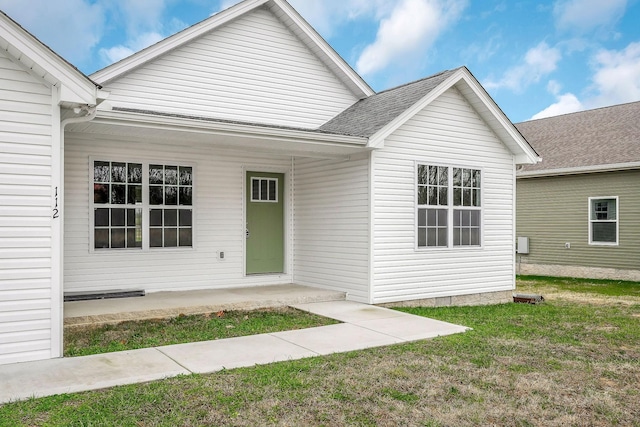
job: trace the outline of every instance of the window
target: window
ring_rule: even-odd
[[[192,247],[193,233],[193,168],[184,166],[102,161],[93,161],[93,249],[142,249],[166,247]]]
[[[150,229],[150,247],[192,247],[192,204],[193,186],[192,167],[160,165],[149,165],[149,195],[150,213],[149,217]]]
[[[251,182],[252,189],[251,198],[251,202],[271,202],[278,203],[278,193],[277,195],[278,182],[277,178],[260,178],[252,177]]]
[[[480,170],[430,165],[418,165],[417,176],[417,220],[418,247],[440,247],[481,246],[481,175]]]
[[[142,234],[141,230],[142,222],[142,165],[137,163],[128,163],[95,161],[94,169],[94,248],[142,248]]]
[[[600,245],[618,245],[618,197],[607,197],[605,198],[589,198],[589,243]]]

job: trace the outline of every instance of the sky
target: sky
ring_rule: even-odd
[[[468,67],[513,123],[640,100],[640,0],[297,0],[289,0],[292,5],[369,84],[374,90],[379,91],[464,65]],[[88,75],[106,66],[235,4],[238,0],[0,0],[0,9],[63,57]]]

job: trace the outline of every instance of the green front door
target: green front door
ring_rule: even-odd
[[[246,179],[246,264],[246,274],[284,273],[284,174],[255,172],[246,172]]]

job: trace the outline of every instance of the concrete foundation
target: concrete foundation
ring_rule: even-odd
[[[387,307],[434,307],[457,306],[472,306],[498,304],[508,303],[513,301],[513,290],[503,291],[453,296],[421,299],[380,304],[380,306]]]
[[[517,274],[522,275],[554,276],[561,277],[570,277],[596,279],[621,280],[630,281],[640,281],[640,270],[615,269],[579,266],[551,265],[520,263],[517,266]]]

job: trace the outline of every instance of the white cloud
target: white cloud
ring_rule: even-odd
[[[545,42],[541,42],[526,53],[522,64],[513,67],[507,70],[499,80],[495,81],[489,80],[482,84],[488,89],[508,88],[515,92],[520,92],[527,86],[540,80],[542,76],[547,75],[556,70],[557,64],[561,58],[561,52],[556,48],[549,47]]]
[[[396,6],[400,0],[324,0],[320,1],[300,0],[291,0],[292,6],[320,33],[327,38],[331,37],[336,29],[345,23],[365,17],[370,17],[376,21],[389,14]]]
[[[150,32],[141,34],[135,39],[128,41],[126,45],[119,45],[108,48],[102,48],[99,52],[104,63],[109,64],[116,62],[160,41],[165,37],[160,34],[155,32]]]
[[[556,2],[553,12],[556,20],[556,26],[560,29],[574,31],[580,33],[585,33],[592,30],[603,27],[609,27],[616,23],[623,15],[626,8],[627,0],[565,0]]]
[[[558,82],[555,80],[550,80],[547,85],[547,91],[553,94],[554,95],[558,95],[562,89],[562,85]]]
[[[0,8],[29,31],[66,59],[75,64],[80,64],[90,57],[92,50],[102,38],[105,20],[104,6],[102,2],[87,2],[83,0],[67,0],[63,1],[41,0],[18,1],[14,0],[0,0]]]
[[[602,106],[622,103],[640,100],[640,42],[630,43],[623,51],[605,50],[598,52],[595,56],[596,71],[592,79],[595,87],[598,93],[589,103],[595,106]]]
[[[558,115],[571,113],[584,110],[584,106],[583,105],[576,96],[570,93],[568,93],[557,96],[557,102],[551,105],[533,116],[530,120],[545,118]]]
[[[388,17],[381,20],[375,41],[364,49],[356,65],[357,70],[364,75],[373,73],[382,69],[394,61],[410,58],[416,55],[422,55],[435,41],[438,37],[450,24],[458,19],[462,11],[466,6],[466,1],[418,0],[401,0]]]
[[[610,50],[601,50],[593,57],[594,71],[592,79],[592,84],[582,102],[574,94],[566,93],[559,96],[560,86],[556,81],[550,81],[547,87],[548,91],[556,96],[557,101],[531,118],[535,119],[584,110],[630,102],[640,101],[640,42],[630,43],[625,49],[620,51]]]

